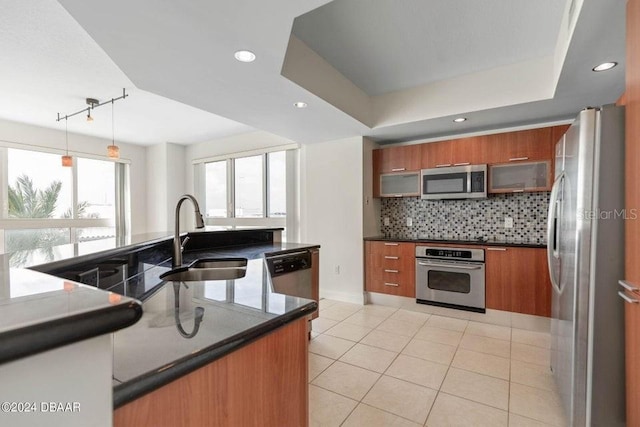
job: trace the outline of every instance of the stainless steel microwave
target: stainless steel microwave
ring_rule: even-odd
[[[467,166],[459,166],[428,169],[421,170],[421,199],[454,199],[487,198],[487,165],[469,165]]]

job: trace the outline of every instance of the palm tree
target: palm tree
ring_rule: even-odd
[[[36,189],[31,178],[23,174],[16,179],[15,187],[9,186],[8,191],[8,213],[10,218],[53,218],[62,184],[61,181],[54,181],[44,190]],[[52,246],[66,243],[65,234],[55,229],[37,229],[33,230],[17,230],[7,234],[7,247],[11,248],[10,261],[11,266],[23,266],[27,261],[31,252],[35,248],[42,248],[46,259],[53,259]]]

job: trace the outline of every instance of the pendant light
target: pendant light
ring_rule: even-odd
[[[65,135],[66,149],[65,153],[67,153],[61,157],[63,167],[72,167],[73,165],[73,160],[72,156],[69,155],[68,150],[68,121],[69,120],[65,119]]]
[[[112,105],[112,144],[107,147],[108,155],[109,158],[119,159],[119,148],[115,143],[114,121],[114,104],[113,99],[111,103]]]

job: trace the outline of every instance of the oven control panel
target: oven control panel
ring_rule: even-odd
[[[470,261],[484,261],[484,250],[482,249],[459,248],[441,247],[416,246],[416,257],[421,258],[427,258],[448,259]]]

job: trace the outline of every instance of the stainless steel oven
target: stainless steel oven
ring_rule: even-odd
[[[483,249],[455,248],[420,246],[416,246],[416,294],[417,302],[421,303],[468,310],[479,312],[485,312],[485,258]]]

